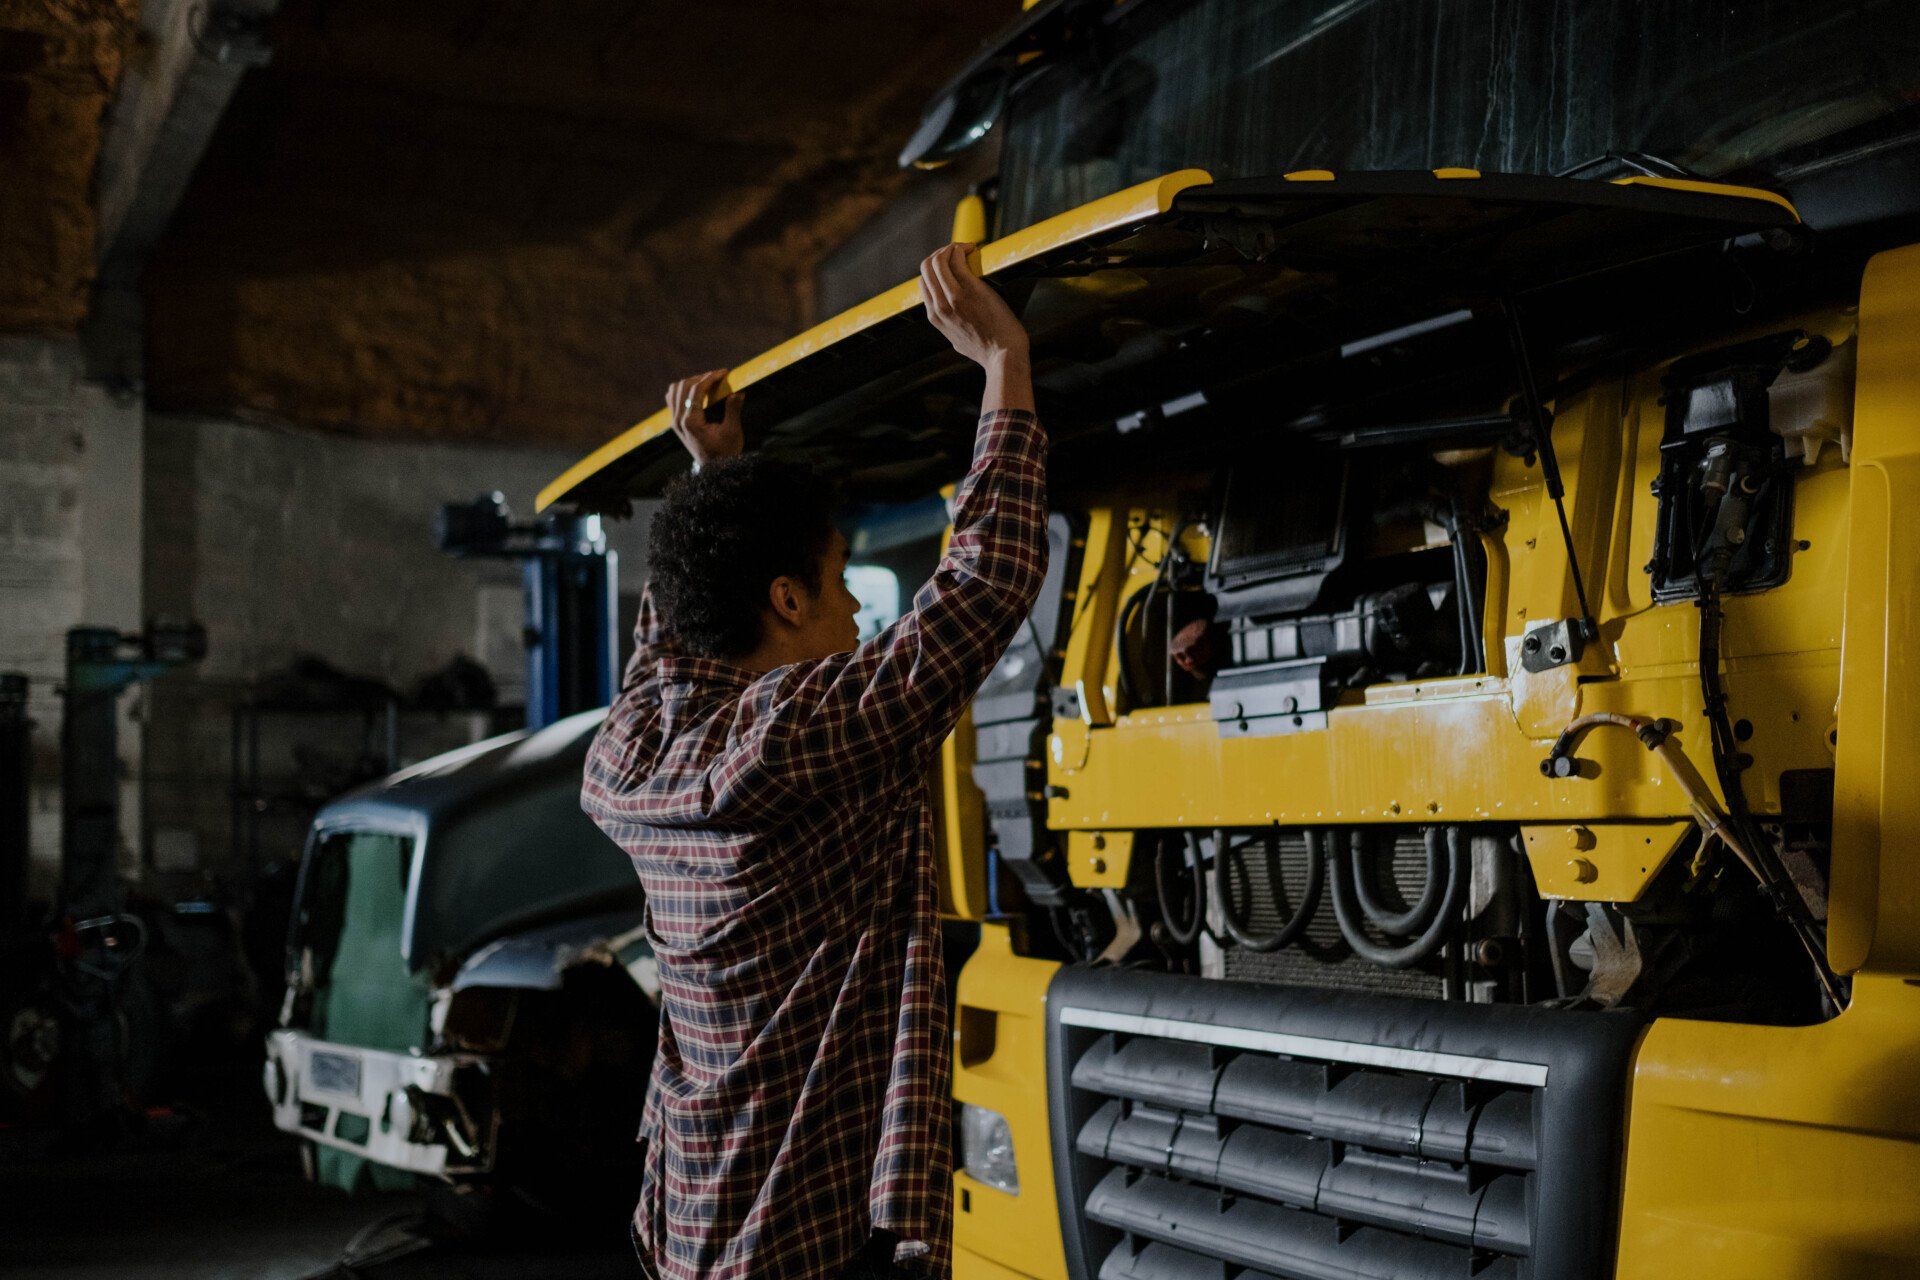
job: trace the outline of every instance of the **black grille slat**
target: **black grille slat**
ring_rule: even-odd
[[[1117,1169],[1106,1176],[1087,1199],[1087,1215],[1117,1229],[1290,1280],[1351,1280],[1355,1276],[1458,1277],[1462,1280],[1515,1280],[1518,1274],[1512,1259],[1479,1259],[1473,1250],[1419,1239],[1376,1228],[1346,1226],[1332,1218],[1255,1199],[1223,1197],[1204,1188]]]
[[[1062,1163],[1055,1173],[1069,1227],[1069,1280],[1436,1280],[1449,1276],[1521,1280],[1595,1280],[1607,1273],[1617,1227],[1618,1139],[1628,1061],[1641,1021],[1633,1018],[1344,995],[1172,975],[1068,969],[1049,994],[1049,1076]]]
[[[1073,1083],[1076,1088],[1175,1108],[1205,1112],[1212,1110],[1216,1069],[1213,1050],[1207,1045],[1175,1041],[1134,1039],[1122,1044],[1110,1035],[1079,1059],[1074,1068]]]
[[[1316,1134],[1382,1151],[1411,1154],[1419,1150],[1422,1123],[1439,1082],[1432,1078],[1357,1070],[1341,1079],[1319,1100],[1310,1127]]]
[[[1327,1169],[1315,1208],[1325,1214],[1413,1232],[1424,1237],[1471,1246],[1483,1188],[1473,1187],[1464,1168],[1423,1161],[1419,1162],[1353,1151]],[[1526,1252],[1527,1242],[1522,1239],[1511,1252]]]
[[[1227,1264],[1221,1260],[1208,1258],[1162,1243],[1154,1242],[1137,1251],[1123,1245],[1111,1251],[1101,1266],[1098,1280],[1226,1280]],[[1258,1272],[1242,1271],[1239,1275],[1246,1280],[1257,1280]]]
[[[1260,1126],[1244,1125],[1237,1127],[1223,1142],[1215,1179],[1229,1189],[1250,1193],[1304,1208],[1315,1208],[1332,1151],[1328,1143],[1300,1135],[1280,1132]]]

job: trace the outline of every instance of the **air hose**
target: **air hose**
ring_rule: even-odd
[[[1362,831],[1351,832],[1347,856],[1332,857],[1331,885],[1334,913],[1342,936],[1356,954],[1378,965],[1397,969],[1410,967],[1434,955],[1461,911],[1465,889],[1470,878],[1465,840],[1458,827],[1447,827],[1445,834],[1446,856],[1443,891],[1438,905],[1418,935],[1398,947],[1377,943],[1367,934],[1358,886],[1362,862],[1369,849]],[[1430,896],[1423,891],[1423,902]]]
[[[1225,932],[1233,942],[1248,950],[1264,953],[1279,950],[1298,938],[1317,910],[1325,879],[1325,856],[1317,839],[1309,831],[1307,841],[1307,881],[1297,904],[1278,927],[1267,933],[1255,932],[1240,914],[1232,889],[1234,873],[1242,868],[1246,841],[1234,845],[1224,829],[1215,829],[1214,887]],[[1269,827],[1259,839],[1267,860],[1268,884],[1277,909],[1282,906],[1282,878],[1278,852],[1278,830]],[[1198,849],[1192,849],[1197,862]]]
[[[1156,841],[1153,862],[1153,874],[1164,926],[1170,939],[1182,947],[1196,942],[1205,923],[1206,883],[1196,839],[1190,833],[1184,846],[1177,837],[1169,835]],[[1176,884],[1167,867],[1169,853],[1186,858],[1190,863],[1192,905],[1187,919],[1177,919],[1173,904],[1176,900]]]
[[[1810,959],[1823,995],[1836,1012],[1844,1006],[1839,981],[1828,964],[1818,927],[1790,883],[1771,875],[1757,850],[1763,842],[1745,832],[1717,803],[1671,735],[1679,726],[1673,721],[1634,715],[1602,712],[1579,716],[1562,731],[1541,765],[1543,774],[1556,778],[1580,777],[1573,751],[1581,737],[1596,727],[1610,726],[1631,730],[1661,761],[1686,800],[1694,818],[1707,838],[1719,840],[1752,876],[1778,916],[1785,921]]]

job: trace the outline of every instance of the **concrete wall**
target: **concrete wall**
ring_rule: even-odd
[[[571,451],[395,442],[217,419],[153,414],[147,428],[145,583],[150,614],[198,621],[208,629],[207,660],[157,686],[148,730],[148,821],[162,866],[245,874],[229,857],[251,844],[232,829],[233,707],[262,681],[309,657],[404,693],[460,655],[488,668],[505,701],[519,703],[525,692],[520,568],[515,562],[452,559],[435,548],[432,525],[439,506],[500,489],[518,517],[531,516],[536,491],[575,458]],[[384,748],[385,722],[354,713],[265,716],[260,721],[261,788],[256,855],[262,865],[293,855],[311,802],[338,784],[360,756]],[[502,727],[484,718],[409,711],[398,721],[400,755],[419,760]],[[644,521],[609,527],[610,541],[622,554],[623,582],[636,583],[644,558]]]
[[[19,671],[29,676],[33,740],[32,883],[41,894],[50,889],[57,865],[59,834],[59,681],[63,672],[66,631],[81,624],[135,629],[142,615],[139,545],[142,516],[142,412],[138,402],[86,381],[79,345],[71,340],[14,338],[0,340],[0,671]],[[123,705],[123,830],[130,841],[138,833],[138,734],[129,731],[138,706]]]
[[[509,704],[524,699],[520,570],[513,562],[454,561],[435,548],[431,524],[440,505],[500,489],[520,516],[529,516],[536,490],[576,458],[572,450],[398,443],[228,420],[147,414],[136,396],[89,381],[79,342],[69,339],[0,339],[0,669],[28,675],[35,726],[30,888],[47,899],[57,882],[60,832],[59,741],[65,633],[79,624],[137,631],[151,618],[201,622],[208,631],[208,658],[122,696],[122,864],[135,875],[152,866],[224,877],[244,869],[230,865],[232,706],[263,678],[307,656],[404,692],[460,654],[486,666]],[[262,813],[261,842],[273,859],[296,851],[300,819],[366,748],[384,749],[384,732],[369,740],[357,715],[269,719],[260,746],[267,788],[290,798]],[[400,722],[400,754],[417,760],[498,727],[485,717],[408,713]],[[622,557],[624,590],[635,593],[644,571],[644,514],[608,530]]]

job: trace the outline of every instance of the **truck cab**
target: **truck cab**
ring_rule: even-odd
[[[431,759],[329,803],[313,822],[299,876],[287,954],[288,993],[265,1061],[265,1086],[277,1127],[306,1141],[315,1178],[347,1189],[428,1183],[476,1206],[508,1190],[554,1209],[631,1200],[638,1188],[633,1139],[656,1038],[658,986],[644,932],[642,894],[628,859],[580,811],[577,793],[586,750],[603,712],[570,716],[537,731],[512,733]]]
[[[1920,884],[1905,850],[1920,819],[1902,767],[1920,688],[1900,658],[1920,561],[1920,252],[1911,215],[1920,211],[1920,28],[1906,7],[1868,3],[1821,22],[1787,7],[1376,4],[1035,3],[937,98],[903,159],[933,166],[992,136],[1001,150],[977,266],[1024,318],[1050,451],[1053,557],[1040,604],[940,756],[945,910],[980,933],[955,993],[955,1272],[966,1280],[1170,1280],[1199,1276],[1858,1277],[1906,1274],[1920,1255]],[[963,472],[979,386],[922,318],[912,280],[733,368],[750,445],[814,460],[865,502],[922,499]],[[685,468],[662,413],[615,437],[544,491],[542,504],[613,513]]]

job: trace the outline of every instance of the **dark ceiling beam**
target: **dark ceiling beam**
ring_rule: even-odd
[[[189,0],[149,0],[142,8],[141,27],[152,54],[143,64],[128,69],[107,121],[97,175],[99,199],[98,246],[102,266],[142,263],[167,224],[246,70],[269,60],[263,29],[280,0],[218,0],[210,6]]]
[[[281,0],[146,0],[139,21],[150,56],[127,70],[107,117],[96,173],[98,270],[93,306],[83,330],[94,376],[132,390],[138,387],[141,374],[141,305],[136,292],[141,272],[173,215],[245,72],[269,60],[264,28]]]

